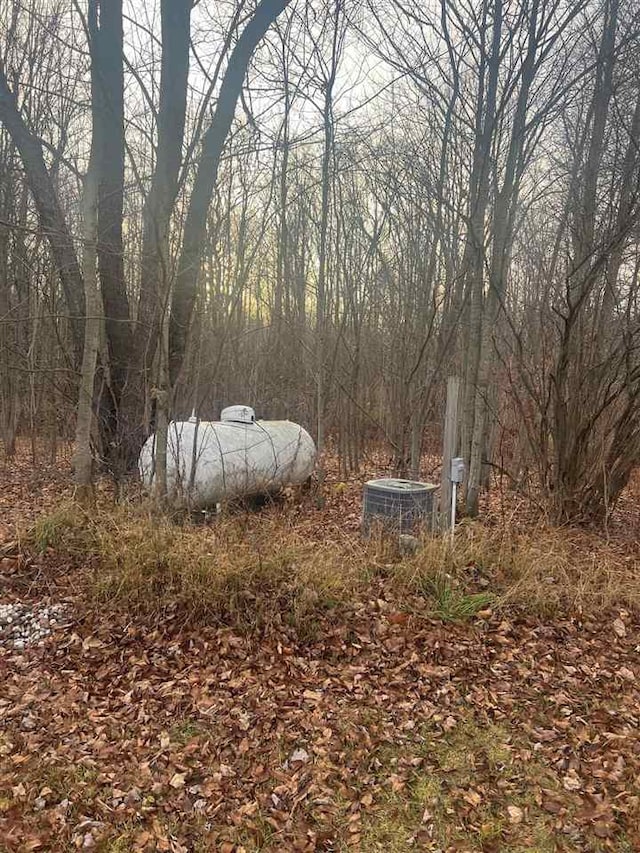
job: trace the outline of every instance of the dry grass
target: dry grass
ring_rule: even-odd
[[[640,608],[640,560],[623,547],[608,544],[593,533],[541,526],[526,530],[466,521],[459,526],[453,546],[447,537],[426,537],[415,554],[403,557],[394,542],[377,536],[366,542],[334,525],[330,530],[312,525],[303,513],[294,518],[284,509],[216,517],[207,525],[174,522],[141,503],[90,512],[70,503],[41,518],[28,537],[35,550],[63,553],[82,566],[88,601],[98,609],[110,608],[160,619],[173,614],[185,622],[223,623],[254,631],[287,624],[302,634],[313,631],[319,618],[370,595],[374,580],[402,607],[404,601],[419,602],[426,612],[443,620],[462,621],[488,609],[517,610],[540,615],[599,612],[612,607]]]
[[[135,614],[160,618],[172,613],[187,623],[207,622],[228,624],[247,629],[267,629],[272,623],[289,624],[302,632],[312,630],[314,618],[350,600],[367,575],[367,554],[347,537],[317,542],[303,526],[289,527],[284,514],[265,514],[258,525],[247,523],[258,517],[247,514],[214,519],[210,524],[177,523],[143,505],[119,507],[91,514],[71,503],[37,523],[27,538],[40,553],[51,550],[68,555],[88,567],[86,589],[90,602],[99,609],[112,608]]]
[[[424,585],[424,579],[445,575],[453,586],[466,591],[485,589],[495,593],[495,604],[502,608],[514,607],[540,615],[574,612],[595,612],[614,607],[640,608],[640,555],[627,545],[608,543],[594,532],[540,525],[527,529],[505,526],[488,526],[478,522],[465,522],[459,526],[453,547],[447,539],[429,538],[414,558],[399,565],[399,571],[411,586],[418,588]]]

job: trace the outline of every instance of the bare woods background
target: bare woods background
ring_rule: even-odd
[[[0,0],[0,436],[9,457],[19,435],[76,439],[76,481],[90,485],[93,456],[119,477],[129,470],[148,431],[196,410],[201,417],[216,417],[222,403],[248,402],[266,417],[291,417],[310,427],[321,448],[330,440],[345,475],[358,469],[369,441],[385,442],[399,472],[419,473],[422,450],[439,437],[447,376],[462,378],[460,449],[469,467],[465,509],[473,515],[490,470],[499,470],[515,488],[534,490],[555,520],[603,520],[612,509],[640,455],[639,275],[640,67],[638,4],[629,0],[429,0],[234,1]]]

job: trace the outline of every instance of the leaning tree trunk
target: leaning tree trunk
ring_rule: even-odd
[[[48,242],[53,260],[58,273],[71,319],[70,320],[76,363],[81,363],[84,334],[82,320],[84,313],[84,286],[73,239],[52,179],[45,162],[42,145],[38,137],[30,131],[18,109],[15,95],[9,88],[0,56],[0,121],[6,128],[21,157],[27,181],[37,209],[41,228]]]
[[[231,54],[221,86],[215,111],[210,124],[204,136],[201,153],[185,221],[182,251],[179,259],[171,307],[169,361],[171,382],[175,383],[181,368],[185,353],[190,324],[197,293],[197,286],[202,250],[205,244],[207,216],[217,178],[221,155],[231,126],[249,62],[257,46],[272,23],[288,4],[289,0],[262,0],[237,42]]]

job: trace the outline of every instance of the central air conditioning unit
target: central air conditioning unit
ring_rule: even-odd
[[[367,535],[374,524],[378,524],[388,531],[401,534],[409,534],[432,528],[434,518],[436,485],[403,479],[389,478],[368,481],[364,486],[362,524],[363,532]]]

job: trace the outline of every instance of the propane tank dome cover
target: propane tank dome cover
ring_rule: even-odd
[[[221,422],[251,423],[255,423],[255,412],[253,408],[249,406],[239,405],[234,405],[226,407],[222,410],[220,418]]]

